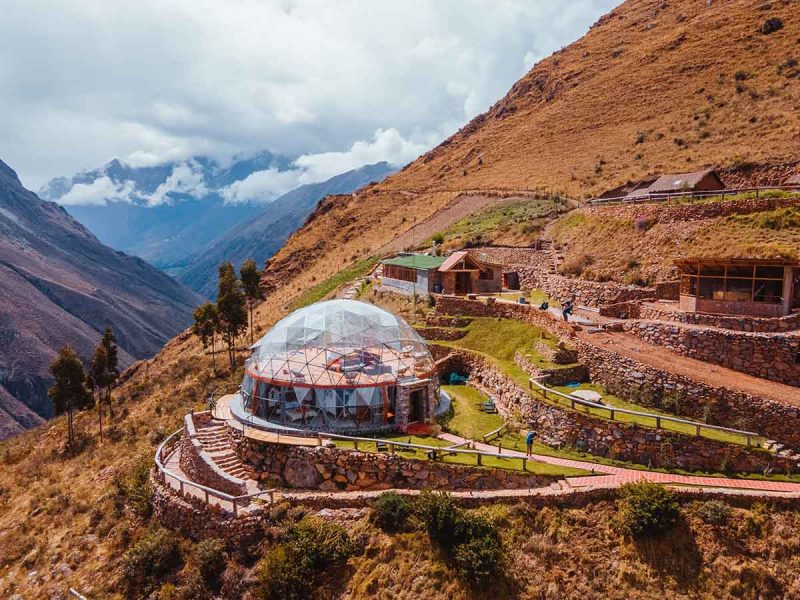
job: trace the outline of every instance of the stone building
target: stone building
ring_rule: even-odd
[[[246,364],[241,390],[230,406],[234,417],[250,426],[292,433],[305,430],[335,432],[406,431],[411,424],[433,422],[439,400],[439,386],[434,362],[424,341],[404,320],[374,305],[351,300],[334,300],[314,304],[296,311],[279,322],[254,346],[255,351]]]

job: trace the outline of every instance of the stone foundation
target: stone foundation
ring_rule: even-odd
[[[317,447],[313,448],[266,443],[240,438],[236,446],[240,458],[253,469],[256,477],[263,483],[294,488],[328,491],[359,491],[382,490],[397,488],[414,489],[430,488],[453,491],[459,490],[525,489],[547,486],[558,478],[523,473],[501,469],[463,466],[431,461],[404,458],[400,454],[370,453],[339,448]],[[517,465],[520,459],[513,459]]]
[[[180,465],[183,472],[193,481],[200,484],[223,492],[233,496],[238,496],[246,493],[246,487],[245,482],[232,476],[220,469],[202,448],[201,444],[195,437],[194,418],[203,418],[209,415],[194,415],[189,414],[184,417],[184,429],[181,435],[181,444]]]
[[[744,332],[769,333],[787,332],[800,330],[800,313],[777,318],[762,318],[742,316],[733,316],[660,309],[646,303],[641,306],[639,318],[647,320],[668,321]]]

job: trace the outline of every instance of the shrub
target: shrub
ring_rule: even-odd
[[[171,532],[165,529],[157,529],[145,535],[125,553],[122,563],[123,578],[130,589],[138,589],[146,595],[152,590],[161,577],[171,572],[182,564],[182,557],[177,537]]]
[[[393,492],[387,492],[380,495],[373,504],[370,519],[373,523],[385,531],[394,532],[403,530],[407,525],[408,519],[412,513],[412,505],[410,501],[406,496]]]
[[[225,550],[225,545],[223,541],[219,539],[207,539],[198,544],[196,550],[196,559],[199,572],[204,582],[209,585],[214,586],[219,580],[226,567],[227,558]]]
[[[346,532],[341,526],[314,518],[306,517],[290,528],[285,541],[272,548],[260,562],[258,568],[258,579],[261,586],[260,597],[266,600],[299,600],[312,597],[320,575],[327,568],[344,562],[355,552],[355,545]]]
[[[117,500],[119,507],[126,506],[135,514],[143,519],[148,519],[152,513],[152,488],[149,477],[152,464],[152,456],[146,455],[137,460],[130,472],[125,477],[117,477],[114,482]]]
[[[730,506],[725,502],[717,500],[709,500],[699,505],[697,509],[698,516],[706,523],[714,525],[723,525],[728,522],[732,511]]]
[[[623,485],[619,490],[618,511],[619,522],[624,532],[634,537],[640,538],[657,536],[673,528],[679,518],[679,508],[672,491],[658,484],[643,481]]]
[[[470,587],[478,588],[483,587],[493,580],[503,560],[504,554],[501,541],[494,526],[486,522],[487,527],[480,526],[477,531],[472,533],[465,542],[456,546],[453,554],[456,568]]]
[[[419,498],[418,511],[432,540],[447,548],[453,547],[459,540],[459,534],[462,530],[463,514],[449,495],[443,492],[423,491]]]
[[[435,233],[431,238],[432,242],[437,245],[441,245],[444,241],[444,237],[443,233]]]

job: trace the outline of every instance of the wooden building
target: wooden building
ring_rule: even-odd
[[[758,317],[782,317],[800,308],[800,264],[796,261],[741,258],[727,259],[699,258],[675,261],[680,271],[680,308],[685,311]]]
[[[463,250],[444,257],[416,254],[403,255],[382,261],[383,270],[382,285],[399,292],[410,294],[415,292],[421,295],[439,293],[455,295],[496,293],[502,291],[503,281],[503,266],[478,259]]]
[[[720,190],[724,190],[725,186],[714,169],[708,169],[701,171],[662,175],[653,181],[642,181],[629,192],[627,197],[633,198],[657,194],[675,194],[693,192],[708,192]]]

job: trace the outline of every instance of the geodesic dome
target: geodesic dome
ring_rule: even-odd
[[[247,373],[257,379],[296,385],[301,384],[317,387],[355,387],[385,384],[412,377],[428,376],[434,369],[434,362],[423,339],[401,318],[373,305],[353,300],[333,300],[314,304],[294,312],[277,323],[256,345],[256,350],[247,365]]]

